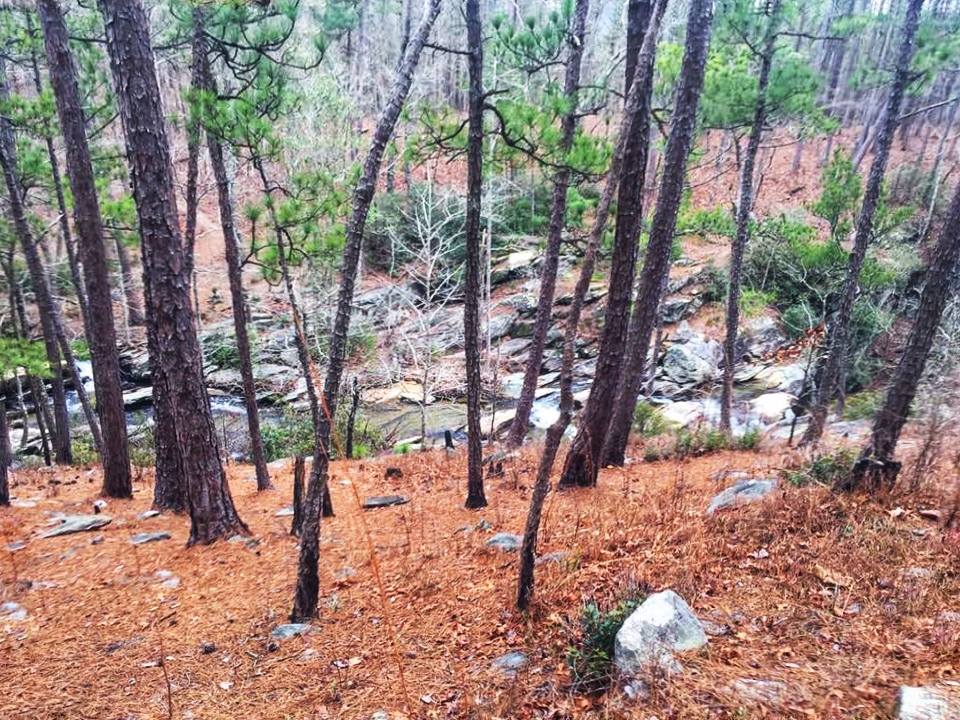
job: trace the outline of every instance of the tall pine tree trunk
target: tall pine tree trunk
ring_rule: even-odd
[[[487,505],[483,486],[481,432],[480,422],[482,382],[480,367],[480,328],[479,309],[481,290],[481,256],[482,168],[484,96],[483,85],[483,42],[479,0],[466,0],[465,12],[467,36],[469,85],[468,110],[466,219],[465,226],[466,258],[464,288],[465,295],[464,312],[464,344],[466,361],[468,461],[468,492],[465,506],[470,509],[479,509]]]
[[[677,218],[685,186],[687,161],[695,139],[697,118],[713,21],[711,0],[692,0],[688,12],[686,42],[670,132],[664,154],[664,169],[632,314],[626,350],[626,360],[621,371],[611,412],[611,421],[602,446],[601,462],[622,465],[631,428],[636,401],[643,383],[651,336],[655,328],[665,278],[668,274]]]
[[[632,179],[632,190],[643,190],[650,135],[650,99],[653,86],[653,74],[657,40],[666,1],[656,0],[648,19],[645,34],[627,96],[617,146],[607,179],[607,189],[616,188],[627,165],[627,159],[644,162],[639,176]],[[560,481],[560,487],[589,487],[596,484],[600,455],[610,419],[617,380],[603,377],[604,372],[613,372],[608,365],[616,359],[611,349],[607,354],[607,370],[602,372],[599,358],[586,408],[580,422],[580,428],[567,453]],[[603,225],[596,221],[606,221],[606,214],[598,214],[593,228],[598,240],[603,231]],[[639,221],[641,207],[631,209],[629,223]],[[639,142],[645,147],[642,151],[635,146]],[[628,287],[626,295],[628,299],[632,290]],[[629,305],[626,316],[629,321]],[[625,217],[621,222],[628,222]]]
[[[844,491],[875,490],[881,487],[892,488],[901,465],[893,460],[899,436],[907,421],[911,405],[916,395],[943,313],[952,294],[952,286],[960,257],[960,186],[958,186],[929,264],[915,321],[880,410],[875,418],[871,439],[849,477],[841,480],[836,487]]]
[[[841,304],[831,324],[828,337],[827,354],[812,410],[810,424],[804,438],[804,443],[817,443],[823,435],[829,405],[837,391],[839,378],[843,375],[842,368],[847,354],[850,325],[859,288],[859,279],[873,231],[873,224],[881,195],[884,176],[895,131],[898,125],[905,91],[910,77],[910,68],[923,0],[909,0],[897,62],[884,116],[876,141],[876,150],[856,227],[853,249],[850,253]]]
[[[206,543],[248,531],[236,511],[220,459],[215,427],[203,378],[201,352],[191,307],[189,267],[181,242],[169,145],[149,37],[147,18],[138,0],[101,0],[100,5],[105,24],[107,44],[125,138],[140,226],[145,296],[150,310],[148,320],[149,347],[157,418],[157,481],[182,486],[191,519],[189,544]],[[161,456],[160,444],[168,445]]]
[[[377,124],[361,175],[353,194],[350,217],[347,226],[336,315],[331,339],[327,372],[324,384],[325,411],[315,429],[313,463],[306,493],[294,603],[291,617],[295,622],[316,616],[319,597],[319,544],[321,503],[328,486],[329,456],[332,420],[335,416],[337,399],[344,366],[352,303],[366,220],[373,200],[384,154],[407,98],[420,57],[440,9],[440,0],[430,0],[418,31],[408,44],[396,79]]]
[[[567,195],[572,172],[568,165],[564,165],[555,174],[547,244],[544,255],[537,310],[521,392],[507,440],[508,446],[515,447],[521,444],[527,431],[536,391],[544,351],[551,322],[559,259],[567,208]],[[577,102],[589,0],[578,0],[568,40],[568,54],[565,74],[564,95],[570,106],[561,121],[560,151],[565,155],[572,148],[578,124],[578,111]]]
[[[726,330],[723,348],[724,354],[724,369],[721,399],[721,429],[729,434],[731,426],[734,380],[737,359],[736,346],[740,316],[741,279],[744,253],[750,237],[750,216],[754,201],[754,179],[756,160],[767,115],[767,94],[779,27],[782,0],[773,0],[760,62],[756,105],[751,130],[742,164],[736,216],[736,232],[731,250],[726,303]]]
[[[85,126],[75,67],[68,46],[68,32],[57,0],[37,0],[61,131],[65,142],[67,172],[74,200],[74,220],[79,240],[79,250],[83,260],[86,297],[91,311],[86,316],[86,327],[97,398],[97,408],[103,435],[101,455],[104,474],[102,494],[111,497],[126,498],[133,497],[128,452],[126,420],[123,401],[111,293],[102,224],[93,169],[85,131]],[[72,254],[72,241],[67,241],[68,253]]]

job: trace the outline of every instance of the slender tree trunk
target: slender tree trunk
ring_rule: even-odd
[[[468,490],[466,508],[477,509],[487,506],[483,483],[480,414],[482,383],[480,367],[479,308],[481,289],[481,251],[482,169],[484,96],[483,85],[483,42],[479,0],[466,0],[465,11],[467,34],[469,80],[467,158],[467,192],[465,232],[466,248],[464,323],[464,343],[466,360],[468,460]]]
[[[517,404],[516,413],[507,438],[507,446],[514,447],[521,445],[528,428],[548,332],[550,327],[562,239],[566,216],[568,190],[571,178],[571,168],[565,165],[557,171],[554,182],[548,237],[541,274],[540,290],[536,315],[521,393]],[[589,0],[578,0],[568,40],[568,55],[565,73],[564,94],[570,107],[561,121],[560,149],[565,155],[572,148],[578,122],[577,99],[578,95]]]
[[[251,449],[259,491],[272,488],[267,466],[260,428],[260,422],[248,327],[248,316],[242,280],[243,271],[234,219],[234,207],[224,155],[223,145],[208,128],[206,134],[208,152],[216,185],[231,297],[231,303]],[[193,84],[197,90],[212,93],[218,92],[209,64],[208,50],[203,33],[204,10],[197,8],[194,12]],[[196,195],[196,172],[193,173],[193,231],[195,235],[197,202]],[[203,121],[198,117],[193,132],[197,134],[196,142],[199,147]],[[195,172],[198,163],[198,158],[193,158],[192,163]],[[188,247],[188,253],[192,256],[192,247]],[[188,188],[188,199],[192,194]],[[194,309],[199,314],[199,307]]]
[[[10,442],[6,411],[6,397],[0,397],[0,506],[8,506],[10,501],[8,471],[12,461],[12,451]]]
[[[911,405],[916,395],[943,313],[952,294],[952,286],[960,257],[960,187],[958,187],[927,270],[927,275],[915,321],[882,406],[875,418],[871,440],[864,449],[850,476],[841,480],[836,489],[847,491],[863,490],[873,491],[881,487],[891,488],[901,467],[893,458],[900,434],[907,421]]]
[[[120,232],[115,232],[114,238],[117,257],[120,268],[121,282],[125,299],[125,312],[127,325],[131,327],[138,327],[145,325],[143,306],[140,294],[136,285],[133,264],[129,251],[124,243]]]
[[[767,113],[767,93],[775,50],[782,6],[781,0],[773,0],[760,67],[756,104],[749,138],[742,166],[736,215],[736,232],[731,252],[726,303],[726,331],[724,345],[724,369],[721,402],[721,429],[729,434],[731,430],[731,415],[736,364],[736,344],[739,326],[742,264],[745,251],[750,238],[750,216],[754,201],[754,178],[755,166]]]
[[[648,126],[655,54],[660,25],[666,2],[658,0],[654,5],[625,105],[622,124],[608,175],[605,192],[616,192],[628,154],[632,153],[631,145],[637,139],[646,144],[649,140],[649,132],[639,134],[635,132],[635,125]],[[599,467],[600,453],[612,410],[613,398],[606,383],[601,385],[602,395],[597,393],[600,372],[599,359],[593,387],[580,423],[580,428],[566,456],[559,487],[577,486],[586,487],[595,485]],[[609,203],[604,207],[605,196],[601,200],[602,212],[598,210],[591,233],[591,242],[599,243],[606,223]]]
[[[58,344],[55,313],[56,309],[41,258],[26,216],[18,174],[15,140],[12,127],[6,117],[0,117],[0,163],[8,193],[9,212],[27,264],[39,313],[46,353],[52,375],[51,381],[56,429],[54,440],[55,455],[57,463],[68,464],[72,461],[71,441],[62,366]],[[0,96],[6,97],[7,85],[5,69],[0,64]]]
[[[805,443],[818,443],[823,433],[829,405],[837,390],[838,380],[842,375],[842,365],[847,352],[850,324],[859,288],[859,280],[868,246],[872,238],[874,220],[881,195],[883,180],[895,131],[899,122],[900,112],[909,77],[919,19],[923,0],[909,0],[894,77],[883,122],[876,141],[876,149],[860,213],[857,222],[853,249],[850,254],[841,304],[831,325],[828,338],[827,355],[811,414],[811,421],[804,438]]]
[[[327,372],[324,385],[325,411],[315,429],[315,446],[310,478],[307,489],[294,603],[291,618],[296,621],[316,616],[319,597],[319,540],[321,504],[328,487],[329,453],[332,420],[335,416],[338,391],[344,366],[352,303],[365,223],[373,200],[385,150],[407,98],[418,62],[440,9],[440,0],[430,0],[417,33],[409,42],[395,82],[377,124],[361,175],[353,194],[351,213],[347,227],[336,316],[331,340]]]
[[[203,378],[201,353],[190,301],[188,263],[182,246],[174,192],[172,164],[149,36],[147,18],[138,0],[101,0],[100,7],[104,17],[107,44],[124,132],[140,226],[145,296],[150,309],[148,333],[157,420],[157,482],[179,483],[184,489],[192,523],[188,544],[205,543],[249,531],[236,511],[220,459],[216,431]],[[162,457],[158,450],[162,442],[173,444]]]
[[[54,423],[47,399],[46,389],[43,381],[35,376],[28,376],[27,379],[34,405],[34,409],[45,465],[49,467],[52,463],[52,452],[51,431]],[[26,409],[24,407],[24,428],[20,444],[21,448],[25,446],[29,438]],[[21,391],[20,399],[22,405],[24,399]]]
[[[290,534],[296,537],[300,537],[303,527],[304,497],[305,475],[305,458],[302,456],[296,456],[294,462],[293,501],[293,514]]]
[[[601,461],[622,466],[637,399],[642,387],[651,337],[655,327],[664,279],[668,274],[677,218],[685,184],[687,161],[695,139],[697,118],[712,28],[712,3],[708,0],[693,0],[689,7],[686,44],[670,133],[664,153],[664,170],[638,285],[637,299],[634,304],[626,350],[626,361],[620,375],[608,430],[602,448]]]

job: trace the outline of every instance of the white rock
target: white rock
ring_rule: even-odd
[[[683,599],[670,589],[651,596],[627,618],[616,637],[614,660],[620,671],[627,674],[636,674],[649,667],[658,667],[669,672],[677,672],[682,669],[674,656],[675,652],[698,649],[707,643],[707,637],[700,622]]]

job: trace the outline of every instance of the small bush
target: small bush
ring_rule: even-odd
[[[75,436],[72,442],[72,455],[74,464],[80,466],[87,466],[99,461],[99,455],[96,450],[90,437],[86,436]]]
[[[845,401],[842,416],[844,420],[849,420],[872,419],[878,411],[884,399],[884,393],[877,391],[866,391],[848,396]]]
[[[607,610],[602,610],[596,602],[587,603],[581,610],[579,618],[579,635],[576,645],[567,648],[567,659],[575,684],[584,690],[597,691],[607,686],[611,680],[612,668],[616,635],[628,616],[641,602],[643,598],[634,598],[621,602]]]
[[[757,317],[767,310],[770,306],[774,305],[777,299],[775,293],[762,291],[747,288],[742,291],[740,299],[740,309],[743,316],[747,318]]]
[[[267,463],[279,459],[294,456],[309,456],[313,455],[314,439],[312,421],[309,413],[290,409],[286,409],[279,423],[264,423],[261,428],[261,434]]]
[[[759,445],[761,437],[761,434],[759,429],[754,428],[746,431],[740,437],[736,439],[736,448],[740,450],[751,451],[756,450]]]
[[[791,483],[798,486],[804,486],[809,484],[832,485],[849,474],[857,457],[855,451],[844,449],[831,454],[822,455],[798,469],[782,471],[784,478]]]
[[[637,402],[634,413],[634,429],[641,435],[648,438],[655,437],[665,434],[669,429],[669,425],[657,407],[650,403],[645,401]]]

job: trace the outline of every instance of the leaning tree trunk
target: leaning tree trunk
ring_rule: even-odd
[[[697,117],[712,29],[712,3],[707,0],[693,0],[689,7],[685,50],[670,133],[664,153],[664,169],[634,305],[626,351],[627,360],[620,375],[608,430],[602,442],[601,462],[622,465],[631,428],[637,398],[642,388],[651,336],[656,326],[663,285],[668,274],[677,218],[684,191],[687,161],[695,139]]]
[[[181,242],[170,153],[150,42],[148,20],[138,0],[101,0],[100,5],[105,22],[107,45],[125,137],[140,226],[145,295],[149,309],[148,326],[149,347],[158,416],[156,439],[174,443],[163,456],[157,455],[157,479],[182,483],[191,519],[191,530],[188,544],[205,543],[249,531],[236,511],[220,459],[215,427],[203,377],[201,352],[190,300],[188,265]],[[161,421],[170,425],[161,429]]]
[[[627,146],[632,136],[632,127],[643,90],[635,77],[627,98],[624,120],[614,151],[609,172],[596,210],[569,313],[566,319],[560,382],[560,415],[555,423],[548,429],[531,499],[520,556],[520,568],[518,580],[517,605],[521,609],[528,607],[533,595],[536,544],[543,505],[550,488],[550,477],[563,435],[571,420],[573,408],[573,364],[578,329],[584,303],[593,275],[598,249],[605,230],[614,196],[617,191]],[[660,23],[666,2],[658,0],[654,6],[637,62],[641,75],[653,64]]]
[[[728,285],[726,303],[726,330],[723,348],[724,354],[724,369],[721,399],[721,429],[729,434],[731,429],[734,378],[736,366],[736,345],[740,316],[741,277],[744,253],[750,237],[750,216],[754,201],[754,171],[767,113],[767,95],[773,58],[776,48],[782,4],[781,0],[774,0],[770,13],[764,47],[762,52],[756,104],[750,134],[742,164],[736,220],[736,232],[732,246],[728,275]]]
[[[572,170],[565,157],[555,176],[547,244],[544,255],[537,310],[522,388],[507,440],[508,447],[520,446],[527,432],[548,333],[551,323],[560,252],[567,208],[567,194],[571,179]],[[587,15],[589,10],[589,0],[578,0],[568,40],[569,49],[565,73],[564,95],[569,106],[561,121],[560,151],[565,156],[573,146],[579,118],[577,104]]]
[[[650,105],[657,40],[666,0],[658,0],[654,3],[624,108],[622,124],[604,192],[616,192],[627,157],[635,157],[633,144],[637,141],[649,144]],[[604,436],[598,432],[606,433],[609,423],[611,398],[606,398],[601,408],[600,396],[595,397],[592,388],[580,425],[580,429],[567,452],[560,481],[560,487],[595,486]],[[591,233],[591,240],[599,243],[607,218],[608,204],[605,210],[597,213]],[[647,129],[642,133],[634,132],[637,124]],[[595,389],[599,374],[599,364],[594,379]],[[646,167],[646,151],[642,156]]]
[[[884,176],[906,89],[911,74],[910,68],[923,0],[909,0],[896,67],[885,114],[876,142],[876,150],[856,227],[853,249],[850,254],[841,304],[831,325],[828,341],[828,350],[804,442],[816,444],[822,438],[829,405],[837,390],[838,380],[842,375],[842,367],[847,350],[851,319],[859,288],[859,279],[873,231],[873,224],[881,195]]]
[[[480,0],[466,0],[465,12],[467,31],[469,87],[467,155],[467,189],[465,229],[466,245],[464,324],[464,344],[466,361],[468,460],[468,492],[465,506],[470,509],[478,509],[487,506],[483,485],[480,413],[482,382],[480,369],[479,308],[481,289],[480,277],[482,188],[483,117],[485,100],[483,92],[483,43],[480,13]]]
[[[929,265],[915,321],[882,406],[875,418],[871,439],[849,477],[841,480],[836,489],[847,491],[863,490],[874,491],[881,487],[892,488],[901,464],[892,460],[901,431],[907,421],[911,405],[916,395],[943,313],[952,294],[952,286],[960,257],[960,186],[958,186]]]
[[[126,498],[133,497],[128,450],[126,420],[122,395],[109,276],[99,204],[91,158],[85,132],[84,118],[75,67],[68,46],[68,32],[57,0],[38,0],[37,6],[44,35],[52,85],[65,144],[67,172],[74,200],[74,220],[79,240],[79,249],[85,270],[84,281],[89,309],[86,325],[97,399],[97,408],[103,436],[101,456],[104,473],[102,493],[108,497]],[[72,241],[67,240],[68,253],[73,254]]]
[[[630,312],[637,257],[643,193],[649,150],[650,101],[652,89],[653,65],[651,60],[645,67],[640,57],[630,59],[627,66],[628,96],[638,87],[640,95],[635,99],[634,108],[625,108],[624,115],[631,111],[630,134],[625,138],[624,157],[619,185],[616,224],[603,331],[593,380],[586,408],[581,417],[579,431],[566,458],[561,485],[591,486],[595,484],[604,440],[612,418],[619,377],[624,366],[626,343],[630,322]],[[649,29],[653,7],[649,4],[631,3],[628,30],[628,59],[636,50],[637,36]]]
[[[319,542],[321,502],[328,486],[329,452],[332,420],[336,411],[337,394],[344,366],[352,303],[365,225],[375,193],[377,180],[385,151],[408,95],[419,60],[440,9],[440,0],[430,0],[424,18],[416,34],[408,44],[394,84],[377,124],[361,175],[353,194],[351,214],[348,220],[336,314],[324,387],[325,410],[316,428],[313,463],[306,493],[294,605],[291,616],[296,621],[316,616],[319,597]]]
[[[50,368],[55,421],[54,444],[56,462],[68,465],[72,460],[71,440],[62,368],[54,313],[56,309],[41,258],[32,233],[23,203],[18,173],[15,141],[12,127],[6,117],[0,116],[0,164],[8,193],[9,212],[28,267],[39,313],[46,355]],[[0,96],[5,97],[7,88],[5,70],[0,65]]]
[[[243,267],[239,250],[233,214],[234,207],[222,144],[208,128],[207,133],[207,147],[216,184],[231,296],[232,310],[251,448],[251,454],[255,468],[258,491],[272,488],[268,471],[261,433],[257,394],[253,370],[248,324],[247,309],[242,280]],[[209,65],[208,51],[203,32],[203,11],[196,8],[194,16],[194,82],[197,90],[216,94],[216,84]]]

